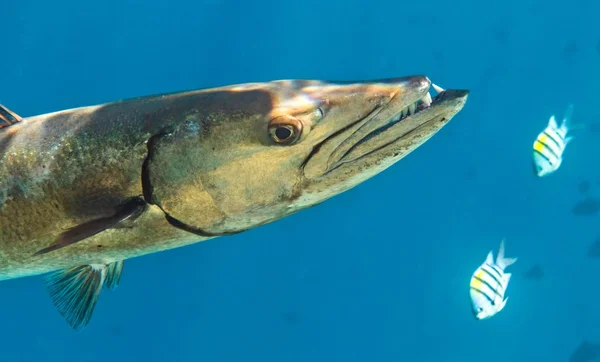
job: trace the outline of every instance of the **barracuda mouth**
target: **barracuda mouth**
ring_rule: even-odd
[[[419,100],[406,106],[393,116],[384,118],[376,116],[362,124],[354,133],[338,146],[329,158],[328,171],[332,171],[347,163],[351,163],[380,152],[381,159],[389,158],[394,159],[410,152],[428,139],[446,124],[464,105],[468,91],[460,90],[446,90],[432,83],[431,87],[439,94],[432,98],[428,90]],[[394,106],[393,100],[388,107],[382,109],[382,113]]]
[[[372,174],[384,166],[392,164],[418,147],[432,136],[460,111],[464,105],[469,92],[465,90],[446,90],[432,83],[425,77],[420,77],[408,84],[399,81],[399,86],[386,104],[374,109],[368,114],[333,133],[316,146],[308,156],[303,165],[304,173],[308,178],[320,178],[346,165],[350,168],[345,168],[346,175],[357,174]],[[432,88],[438,93],[434,98],[431,93]]]
[[[391,120],[389,125],[392,125],[401,121],[405,119],[410,116],[415,115],[435,105],[442,97],[445,91],[444,89],[432,83],[431,85],[435,90],[438,94],[432,98],[429,91],[420,99],[416,102],[411,104],[403,109],[395,116]]]

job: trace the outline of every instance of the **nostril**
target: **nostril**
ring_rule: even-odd
[[[430,79],[426,76],[423,76],[419,78],[418,83],[418,88],[419,88],[424,91],[429,89],[430,88],[432,83],[431,83]]]
[[[403,87],[413,89],[419,92],[426,92],[430,87],[432,83],[428,77],[423,75],[417,75],[413,76],[402,78],[397,79],[396,83]]]

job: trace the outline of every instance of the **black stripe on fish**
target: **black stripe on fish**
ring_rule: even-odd
[[[534,148],[534,152],[540,156],[544,159],[551,165],[553,165],[552,161],[544,154],[541,152],[535,149]],[[542,144],[543,146],[543,143]]]
[[[14,124],[22,121],[22,117],[21,117],[6,107],[0,104],[0,128],[3,128],[8,127]]]
[[[496,295],[500,297],[503,297],[498,293],[497,288],[492,287],[488,282],[480,278],[476,277],[473,277],[477,280],[484,284]],[[491,296],[487,296],[492,300],[493,301],[493,297],[492,299]],[[493,305],[494,303],[492,301],[492,303]]]
[[[484,269],[486,266],[488,267],[495,273],[498,278],[502,278],[502,274],[500,269],[497,267],[491,264],[486,263],[485,265],[484,263]]]
[[[497,285],[498,286],[503,287],[502,281],[501,283],[502,277],[498,278],[488,271],[487,268],[482,268],[482,271],[494,280],[494,281]],[[494,290],[495,294],[499,294],[497,291],[497,286]]]
[[[123,221],[133,218],[137,218],[145,209],[147,205],[145,201],[139,197],[135,197],[123,204],[118,212],[111,216],[92,220],[72,228],[61,234],[53,244],[36,252],[34,256],[40,255],[66,247],[93,236],[108,229],[113,228]]]
[[[506,288],[506,286],[504,283],[504,274],[500,268],[495,265],[490,265],[491,269],[492,270],[496,273],[497,277],[496,280],[502,288]]]
[[[491,305],[494,305],[494,302],[492,298],[484,291],[478,288],[472,287],[469,288],[472,290],[473,290],[482,295],[489,301]]]
[[[543,142],[539,139],[537,141],[544,146],[544,148],[548,151],[554,156],[558,159],[561,157],[554,152],[554,151],[547,143]]]
[[[555,144],[558,149],[562,148],[561,147],[560,143],[549,133],[546,131],[544,131],[543,134],[545,134],[547,137],[549,139]],[[564,141],[564,140],[557,132],[557,135],[562,138],[560,139]],[[542,143],[543,145],[543,142],[539,142]]]
[[[558,133],[557,129],[552,129],[555,134],[563,141],[565,141],[565,137],[559,132]]]

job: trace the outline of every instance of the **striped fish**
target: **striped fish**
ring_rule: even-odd
[[[510,265],[516,262],[517,258],[506,258],[504,255],[504,240],[501,240],[497,258],[494,263],[493,252],[490,251],[484,263],[478,267],[472,276],[470,283],[470,293],[472,308],[475,318],[479,320],[486,319],[491,317],[503,309],[506,304],[508,297],[504,299],[505,292],[511,277],[511,273],[504,273],[504,269]]]
[[[567,109],[563,118],[561,125],[559,126],[553,114],[550,118],[547,127],[538,135],[533,145],[533,158],[534,172],[539,178],[550,174],[556,171],[561,166],[563,153],[567,145],[574,137],[566,135],[570,129],[569,122],[572,116],[573,106],[571,103]]]

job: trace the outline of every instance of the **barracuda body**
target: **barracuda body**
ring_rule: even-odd
[[[467,91],[443,90],[433,99],[429,92],[432,83],[423,75],[394,79],[354,82],[336,82],[289,80],[247,84],[139,98],[24,118],[4,107],[0,107],[0,280],[48,273],[47,283],[54,303],[73,328],[81,328],[89,322],[102,287],[116,287],[126,259],[179,247],[216,237],[235,234],[263,225],[322,202],[376,175],[414,150],[431,137],[461,110],[467,99]]]

